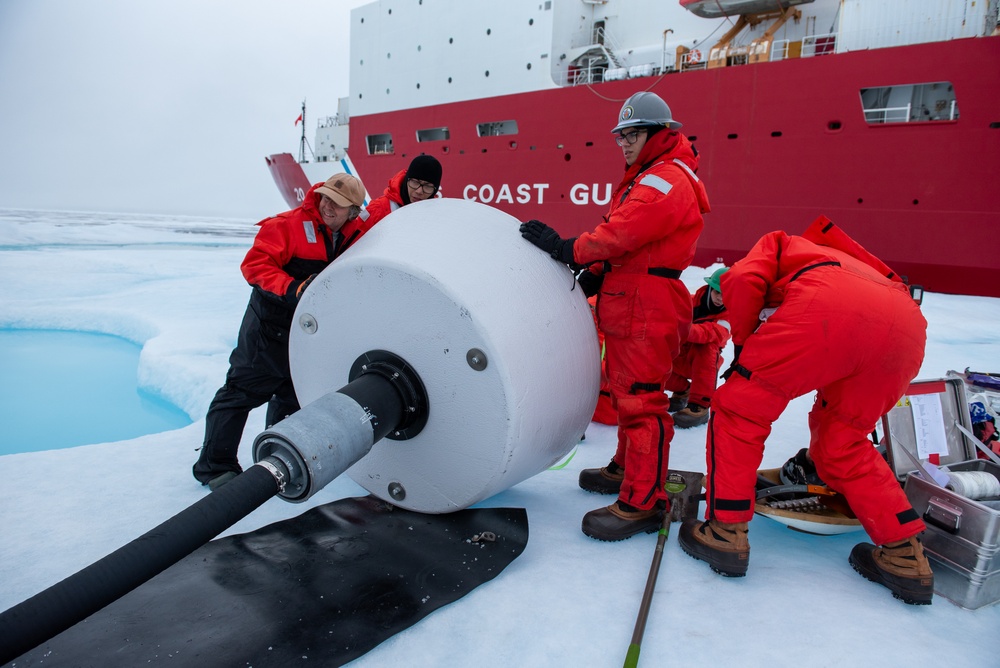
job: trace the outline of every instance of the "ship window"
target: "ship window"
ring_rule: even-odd
[[[930,83],[899,85],[860,89],[860,95],[865,121],[871,125],[942,121],[956,121],[959,117],[959,111],[953,87],[950,82],[934,82]]]
[[[450,133],[448,127],[440,127],[438,128],[434,128],[419,130],[416,133],[417,141],[419,142],[438,141],[450,139]]]
[[[391,133],[383,133],[381,134],[367,135],[366,140],[369,155],[392,154],[394,151],[392,137]]]
[[[477,124],[477,135],[481,137],[488,136],[497,136],[518,134],[518,129],[517,122],[513,120],[505,121],[481,123]]]

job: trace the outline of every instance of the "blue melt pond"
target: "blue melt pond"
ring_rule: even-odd
[[[66,448],[89,444],[118,441],[180,428],[191,423],[189,416],[175,405],[137,387],[137,375],[140,347],[127,340],[115,336],[74,331],[28,330],[3,329],[0,335],[0,455]]]

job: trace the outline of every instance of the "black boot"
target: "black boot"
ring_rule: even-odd
[[[215,491],[220,487],[226,484],[239,475],[239,474],[233,471],[228,471],[211,479],[207,484],[211,491]]]
[[[674,425],[680,428],[685,429],[703,425],[707,423],[709,419],[709,408],[695,403],[689,403],[685,408],[673,414]]]
[[[616,464],[613,458],[607,466],[601,468],[583,469],[579,475],[579,486],[586,491],[602,494],[619,494],[624,475],[624,469]]]
[[[721,523],[714,520],[702,521],[693,519],[683,522],[678,535],[679,545],[688,555],[708,563],[714,572],[729,577],[741,577],[746,575],[749,561],[748,523]]]
[[[825,484],[818,475],[814,463],[808,455],[808,448],[802,448],[798,453],[787,461],[780,470],[779,477],[782,483],[788,485],[811,485],[824,486]]]
[[[659,501],[650,509],[646,510],[638,509],[619,500],[609,506],[585,513],[582,523],[582,530],[587,536],[604,541],[617,541],[625,539],[642,532],[649,533],[657,531],[662,524],[665,507],[665,502]]]
[[[892,592],[893,596],[908,604],[917,605],[927,605],[932,603],[934,577],[921,544],[915,536],[906,540],[878,547],[870,543],[860,543],[854,547],[848,561],[856,571],[868,580],[884,585]]]
[[[226,482],[244,471],[236,459],[235,454],[224,461],[216,461],[209,457],[210,448],[204,445],[200,450],[200,455],[198,460],[192,467],[193,476],[203,485],[209,485],[218,478],[227,473],[234,474],[221,482]],[[218,483],[212,487],[213,491],[220,484]]]

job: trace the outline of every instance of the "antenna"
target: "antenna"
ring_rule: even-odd
[[[301,108],[302,129],[301,132],[299,156],[298,161],[302,163],[306,162],[306,101],[303,100]]]

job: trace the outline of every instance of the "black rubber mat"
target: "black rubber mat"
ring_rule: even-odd
[[[495,577],[524,550],[529,537],[526,510],[507,508],[469,509],[445,515],[426,515],[394,508],[372,497],[340,500],[246,534],[215,540],[97,613],[8,664],[12,666],[92,666],[104,668],[168,664],[172,666],[230,666],[341,665],[352,660],[436,610]]]

